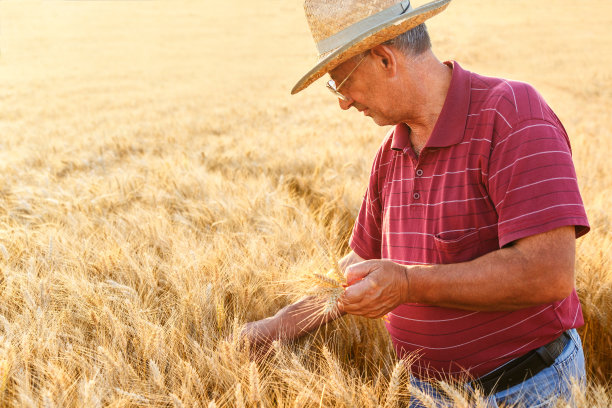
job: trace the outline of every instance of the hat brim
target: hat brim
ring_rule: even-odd
[[[292,89],[291,94],[296,94],[307,87],[319,78],[352,57],[361,53],[395,37],[419,25],[425,21],[441,12],[447,7],[451,0],[436,0],[373,27],[349,41],[344,45],[319,57],[319,62],[305,75],[300,79]]]

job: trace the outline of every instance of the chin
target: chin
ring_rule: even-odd
[[[385,126],[394,125],[398,123],[387,118],[385,118],[377,116],[371,116],[371,118],[374,122],[376,124],[379,126]]]

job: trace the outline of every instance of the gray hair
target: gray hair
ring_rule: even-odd
[[[383,43],[385,45],[389,45],[393,46],[407,55],[417,56],[432,48],[431,47],[431,41],[425,23],[423,23],[405,32],[394,38]]]

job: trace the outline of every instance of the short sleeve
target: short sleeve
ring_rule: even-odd
[[[382,210],[381,195],[379,189],[381,170],[381,161],[383,148],[381,148],[376,157],[373,164],[368,186],[357,218],[355,222],[349,245],[357,255],[364,259],[381,259],[382,230],[381,228],[382,216]]]
[[[567,135],[560,125],[543,120],[527,120],[515,126],[498,139],[493,145],[488,168],[488,192],[498,214],[498,231],[499,245],[503,246],[518,239],[541,233],[564,226],[575,225],[577,237],[585,234],[590,229],[579,190]]]

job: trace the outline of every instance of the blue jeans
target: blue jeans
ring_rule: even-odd
[[[584,388],[586,384],[585,364],[581,340],[576,330],[572,329],[568,332],[571,338],[567,343],[562,352],[551,366],[546,368],[524,382],[510,388],[483,398],[486,406],[497,407],[502,404],[506,406],[533,407],[553,407],[558,399],[563,398],[572,406],[572,380]],[[439,407],[449,407],[455,404],[429,383],[411,377],[411,384],[431,396]],[[410,404],[410,408],[421,408],[426,406],[414,397]],[[469,395],[473,389],[467,383],[465,395]]]

